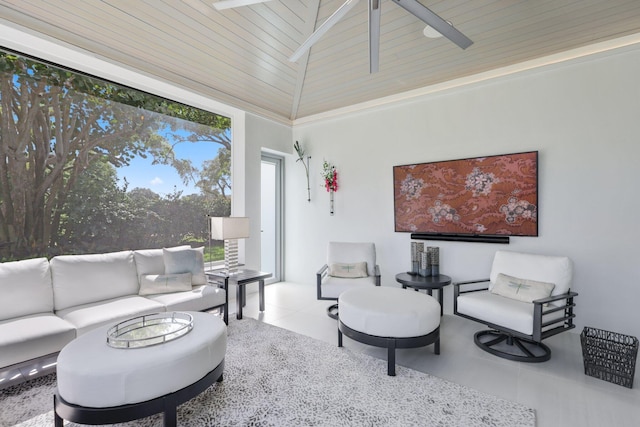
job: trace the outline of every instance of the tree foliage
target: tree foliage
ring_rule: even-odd
[[[175,221],[188,225],[178,212],[180,207],[191,209],[191,213],[202,212],[219,202],[214,197],[225,198],[228,187],[228,162],[223,158],[214,174],[207,166],[201,171],[189,161],[176,158],[173,148],[179,143],[212,142],[222,147],[227,157],[230,147],[230,119],[128,88],[10,54],[0,53],[0,255],[5,258],[42,255],[70,250],[114,249],[147,241],[152,244],[154,235],[171,243],[182,239],[187,231],[168,226]],[[154,162],[173,166],[185,181],[192,180],[203,192],[202,199],[184,200],[176,193],[164,199],[141,189],[127,193],[127,184],[119,187],[115,168],[127,165],[136,156],[153,156]],[[160,236],[149,228],[155,222],[167,235]],[[140,230],[139,240],[133,240],[131,230]],[[205,212],[198,221],[206,225]],[[226,173],[218,168],[227,167]]]

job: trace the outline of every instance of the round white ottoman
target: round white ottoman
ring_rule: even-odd
[[[342,335],[363,343],[388,349],[388,375],[395,376],[395,348],[412,348],[434,344],[435,355],[440,353],[439,344],[440,304],[431,296],[398,288],[384,287],[365,287],[346,291],[340,294],[338,301],[339,311],[338,338],[338,345],[342,347]]]
[[[61,427],[63,419],[85,424],[108,424],[138,419],[164,411],[164,426],[175,426],[177,406],[196,396],[216,381],[222,380],[227,342],[226,325],[219,317],[209,313],[189,312],[193,319],[193,329],[183,336],[171,341],[148,347],[126,349],[110,347],[107,343],[107,331],[112,325],[98,328],[78,337],[63,348],[58,357],[57,368],[57,391],[54,408],[56,425]]]

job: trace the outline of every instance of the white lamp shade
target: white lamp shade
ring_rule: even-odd
[[[211,235],[212,239],[221,240],[236,239],[249,238],[249,218],[245,217],[210,217],[211,225]]]

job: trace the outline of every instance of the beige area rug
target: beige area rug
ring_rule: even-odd
[[[336,346],[250,319],[230,320],[224,381],[213,385],[203,393],[178,408],[178,425],[187,427],[202,426],[488,426],[535,426],[535,411],[520,404],[497,398],[463,386],[397,365],[395,377],[386,376],[386,361]],[[0,391],[0,426],[53,426],[52,406],[55,389],[55,375],[51,375]],[[161,414],[119,425],[141,427],[162,426]]]

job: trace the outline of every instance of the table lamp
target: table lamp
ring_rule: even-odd
[[[229,275],[238,271],[238,239],[249,238],[249,218],[245,217],[210,217],[211,225],[211,238],[217,240],[224,240],[225,266],[225,271]]]

